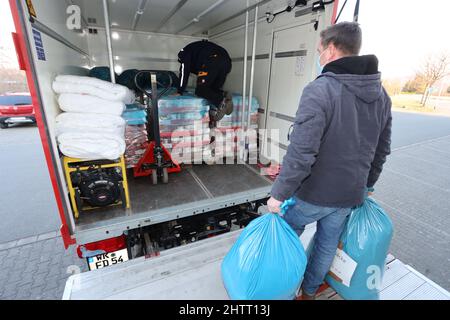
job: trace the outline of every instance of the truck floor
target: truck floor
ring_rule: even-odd
[[[184,166],[180,173],[169,174],[169,184],[152,185],[151,177],[143,177],[135,178],[129,175],[128,179],[131,209],[125,210],[118,206],[84,211],[76,221],[77,232],[81,232],[102,227],[136,218],[149,219],[154,218],[155,223],[179,218],[168,213],[168,208],[179,211],[189,208],[194,212],[200,213],[209,211],[219,201],[229,200],[228,205],[239,204],[238,199],[240,195],[244,196],[253,190],[266,190],[267,195],[270,190],[271,182],[266,176],[260,175],[258,170],[253,166],[241,164],[207,165],[196,165]],[[166,219],[162,216],[166,214]],[[246,202],[247,198],[242,201]]]

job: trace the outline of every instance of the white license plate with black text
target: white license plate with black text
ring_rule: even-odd
[[[92,257],[87,258],[88,263],[89,267],[90,270],[94,270],[118,264],[129,260],[128,255],[127,249],[123,249],[121,250],[109,253],[102,254]]]

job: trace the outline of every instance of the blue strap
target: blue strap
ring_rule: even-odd
[[[373,193],[375,189],[373,187],[369,188],[366,187],[365,194],[365,198],[366,200],[369,196],[368,192],[369,193]]]
[[[281,205],[281,207],[280,216],[282,216],[286,213],[288,209],[296,204],[296,202],[295,198],[292,197],[284,201]]]

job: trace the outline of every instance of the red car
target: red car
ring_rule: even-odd
[[[31,97],[29,93],[7,93],[9,94],[0,95],[0,127],[3,129],[8,128],[10,124],[25,123],[31,123],[35,124],[36,122],[34,110],[32,103]]]

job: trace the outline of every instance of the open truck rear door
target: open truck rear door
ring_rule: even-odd
[[[9,0],[17,32],[16,41],[21,63],[26,70],[36,112],[36,117],[62,225],[61,232],[66,247],[75,244],[86,245],[77,252],[85,258],[96,251],[121,250],[128,245],[130,234],[135,235],[146,228],[163,223],[176,224],[178,219],[209,215],[213,218],[226,212],[252,213],[270,196],[271,180],[258,166],[246,164],[207,166],[187,166],[171,183],[153,188],[147,180],[129,179],[131,204],[131,209],[114,208],[110,210],[82,214],[76,218],[68,195],[69,191],[55,135],[55,118],[61,112],[52,88],[52,83],[56,75],[65,74],[86,76],[93,66],[111,64],[111,69],[126,68],[178,70],[177,52],[188,43],[207,38],[230,51],[234,66],[225,85],[227,90],[253,96],[259,101],[259,128],[281,128],[283,138],[295,112],[302,87],[314,77],[315,44],[321,30],[332,23],[337,11],[337,0],[314,11],[311,0],[306,6],[298,6],[289,13],[279,14],[270,24],[265,21],[266,12],[285,8],[285,3],[263,0],[249,6],[239,0],[217,1],[209,0],[198,4],[187,2],[179,8],[176,1],[167,1],[159,10],[148,10],[149,19],[139,19],[134,3],[127,1],[109,2],[109,10],[105,10],[101,1],[72,1],[71,5],[55,0]],[[259,146],[270,157],[270,150],[284,144],[277,137],[265,143],[260,134]],[[295,93],[287,93],[281,100],[277,99],[278,90],[296,87]],[[284,42],[283,38],[292,35],[293,29],[299,34],[298,41]],[[297,66],[297,75],[282,76],[282,69],[293,69]],[[79,29],[73,27],[73,14],[81,13]],[[242,117],[242,127],[250,128],[249,118]],[[249,22],[252,15],[256,16],[257,24]],[[111,28],[105,28],[104,21],[111,21]],[[186,18],[193,12],[199,12],[192,19]],[[254,99],[249,99],[248,106],[250,110]],[[275,154],[272,158],[280,158],[283,154]],[[197,220],[196,224],[204,224]]]
[[[42,82],[39,81],[38,76],[37,62],[46,60],[45,53],[42,46],[42,34],[31,27],[31,22],[37,16],[32,1],[19,1],[11,0],[9,1],[16,31],[13,37],[20,68],[26,72],[27,81],[35,111],[35,115],[51,181],[62,225],[60,229],[64,244],[66,248],[76,243],[73,237],[73,232],[70,214],[67,209],[68,206],[64,196],[64,187],[61,172],[58,168],[59,162],[57,148],[50,132],[48,117],[43,106],[44,100],[42,94]],[[46,99],[52,99],[47,87],[46,92]]]

